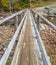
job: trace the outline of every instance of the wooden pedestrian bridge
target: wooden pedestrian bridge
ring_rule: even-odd
[[[40,35],[39,30],[40,19],[44,20],[46,23],[47,24],[53,28],[55,30],[56,30],[56,26],[53,24],[48,20],[40,14],[34,10],[24,9],[26,10],[23,10],[11,15],[12,16],[9,16],[1,20],[0,21],[0,25],[7,22],[9,20],[15,18],[15,25],[16,29],[15,33],[10,42],[7,48],[0,61],[0,65],[6,65],[6,63],[8,59],[12,49],[15,44],[16,44],[15,41],[18,40],[16,48],[14,54],[12,61],[10,65],[51,65],[50,59],[46,51],[42,40]],[[19,15],[21,15],[21,20],[19,24],[19,21]]]

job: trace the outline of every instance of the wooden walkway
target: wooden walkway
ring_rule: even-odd
[[[24,28],[24,31],[21,31],[24,33],[21,35],[25,35],[24,36],[21,41],[20,44],[20,48],[21,52],[20,50],[20,56],[17,58],[19,59],[17,63],[17,65],[37,65],[36,62],[35,54],[34,53],[34,47],[33,40],[32,36],[33,38],[32,34],[31,25],[30,16],[30,12],[27,12],[27,15],[25,20],[25,24],[26,24]],[[15,65],[16,65],[16,64],[15,63]]]
[[[15,41],[18,40],[15,52],[12,60],[11,65],[51,65],[50,59],[49,58],[47,54],[43,43],[41,37],[39,33],[39,21],[40,23],[39,19],[42,18],[44,21],[45,19],[45,22],[56,30],[56,26],[53,24],[48,20],[40,14],[33,10],[31,11],[28,9],[24,10],[23,10],[19,12],[7,17],[2,20],[0,20],[0,24],[4,23],[9,20],[16,17],[16,20],[15,25],[16,29],[15,33],[10,42],[7,49],[6,50],[0,61],[0,65],[6,65],[6,63],[9,57],[10,53],[12,49],[15,44]],[[22,19],[20,23],[19,25],[19,19],[18,18],[20,17],[18,17],[21,13]],[[5,59],[6,57],[6,61]]]

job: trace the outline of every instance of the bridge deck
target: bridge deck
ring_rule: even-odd
[[[26,12],[24,16],[21,21],[19,26],[18,25],[18,14],[20,13],[16,13],[16,14],[6,18],[0,21],[0,25],[1,24],[6,21],[16,16],[17,16],[16,19],[16,25],[17,27],[18,26],[18,27],[15,28],[17,28],[17,29],[13,37],[12,38],[12,39],[9,44],[8,47],[5,52],[0,62],[0,65],[5,65],[7,61],[9,56],[12,49],[15,44],[16,39],[18,39],[17,47],[16,48],[13,58],[11,65],[51,65],[49,57],[47,54],[44,46],[40,35],[39,32],[39,23],[37,23],[37,26],[36,23],[36,19],[34,18],[36,18],[35,14],[36,14],[38,18],[37,22],[41,22],[39,21],[39,17],[40,17],[44,20],[45,20],[47,24],[51,26],[56,30],[56,26],[54,25],[50,22],[48,21],[50,20],[48,20],[44,17],[38,13],[37,14],[34,10],[30,11],[29,9],[28,9],[23,12],[27,11]],[[6,61],[5,59],[6,57]]]
[[[21,43],[20,47],[21,51],[20,52],[20,57],[19,57],[17,65],[38,65],[36,63],[36,59],[34,53],[34,51],[33,41],[32,34],[31,25],[30,21],[31,23],[30,18],[30,12],[27,12],[27,15],[25,20],[26,24],[24,32],[23,30],[24,34],[23,32],[24,36],[22,39],[20,45]]]

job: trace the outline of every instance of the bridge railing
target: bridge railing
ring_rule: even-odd
[[[41,54],[43,59],[44,65],[51,65],[51,63],[49,57],[50,56],[48,56],[46,51],[42,40],[40,35],[35,21],[34,14],[32,12],[32,18],[33,24],[35,31],[35,32],[37,36],[36,39],[37,37],[37,41],[40,48]],[[42,16],[41,16],[42,18],[47,21],[47,23],[56,29],[54,25],[52,23],[48,23],[50,22]],[[33,12],[39,16],[40,16],[39,13],[38,15],[35,11],[31,11]],[[38,22],[39,22],[39,21],[38,20]]]
[[[43,16],[34,10],[32,10],[33,15],[36,22],[35,16],[37,17],[37,22],[36,23],[37,23],[37,26],[39,30],[39,23],[40,23],[39,20],[42,19],[49,25],[54,29],[56,30],[56,26]],[[36,15],[37,15],[37,16]]]
[[[16,30],[22,18],[23,17],[26,10],[25,8],[24,10],[22,10],[18,12],[6,17],[1,20],[0,21],[0,25],[5,24],[14,24],[15,26],[15,28]]]
[[[16,31],[9,44],[5,52],[0,61],[0,65],[6,65],[6,63],[9,57],[10,53],[12,49],[15,44],[16,38],[17,40],[18,35],[20,32],[24,23],[25,18],[26,16],[26,12],[22,19],[21,22]],[[25,11],[25,12],[27,11],[24,10],[19,12],[15,14],[14,14],[11,16],[4,18],[6,19],[0,20],[0,24],[1,24],[6,21],[20,14]]]
[[[5,22],[19,15],[25,11],[26,10],[23,10],[18,12],[14,14],[12,14],[12,15],[5,18],[1,20],[0,21],[0,25]]]

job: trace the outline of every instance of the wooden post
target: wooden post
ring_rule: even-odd
[[[35,14],[32,10],[32,13],[35,21]]]
[[[37,26],[38,30],[40,30],[39,27],[39,22],[40,24],[39,18],[39,14],[37,17]]]
[[[34,19],[35,21],[35,13],[33,13]]]
[[[17,30],[19,21],[19,17],[18,19],[19,16],[16,16],[15,21],[15,30]],[[19,36],[18,36],[16,40],[16,42],[18,42]]]
[[[18,28],[18,24],[19,20],[18,21],[18,16],[16,16],[15,23],[16,30]]]
[[[37,25],[37,15],[35,15],[35,16],[36,21],[35,19],[36,23]]]
[[[23,17],[25,13],[26,12],[23,12]]]

